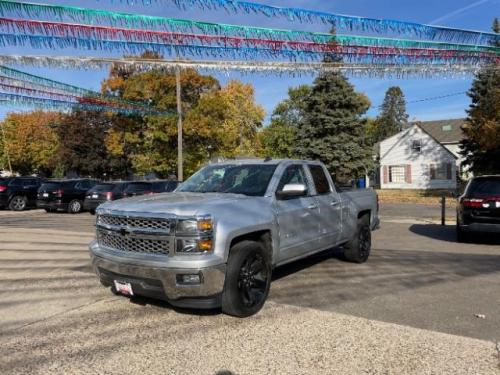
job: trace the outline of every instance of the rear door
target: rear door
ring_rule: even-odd
[[[279,228],[280,249],[279,262],[286,261],[318,249],[320,245],[318,240],[319,234],[319,207],[315,199],[312,195],[312,188],[305,169],[303,165],[299,164],[293,164],[286,167],[281,177],[276,191],[281,191],[286,184],[303,184],[307,186],[308,191],[306,196],[292,198],[284,200],[276,200],[276,212]]]
[[[324,248],[331,246],[335,246],[340,240],[342,228],[342,207],[340,197],[335,191],[328,177],[326,169],[322,166],[318,164],[309,164],[308,167],[315,189],[315,197],[319,206],[319,214],[320,237],[321,247]]]

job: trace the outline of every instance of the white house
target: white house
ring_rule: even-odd
[[[382,189],[455,189],[457,185],[457,179],[458,157],[444,145],[437,140],[420,124],[413,124],[410,128],[382,141],[380,145],[380,184]]]

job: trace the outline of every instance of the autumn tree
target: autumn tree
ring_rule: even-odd
[[[60,125],[57,130],[60,142],[60,144],[57,154],[60,168],[66,173],[70,171],[82,176],[88,176],[101,178],[114,177],[124,177],[123,172],[124,168],[120,165],[120,159],[116,158],[109,154],[105,144],[105,140],[111,127],[111,119],[109,114],[101,111],[75,111],[62,117]]]
[[[37,172],[45,174],[49,174],[55,164],[55,155],[57,151],[59,142],[56,131],[60,121],[60,114],[52,112],[35,111],[24,113],[9,113],[3,123],[5,135],[4,155],[8,155],[12,166],[13,170],[21,174],[29,174]]]
[[[293,158],[295,151],[295,144],[297,133],[297,127],[304,121],[305,103],[305,99],[309,94],[311,90],[310,86],[304,85],[294,88],[289,88],[288,93],[288,97],[278,104],[272,114],[270,125],[262,130],[259,135],[260,141],[262,145],[264,155],[279,158]]]
[[[486,67],[479,72],[473,82],[472,87],[468,94],[471,99],[471,104],[468,112],[468,116],[463,129],[465,137],[461,144],[461,153],[465,159],[464,164],[469,166],[470,170],[476,175],[485,174],[496,174],[500,173],[500,71],[492,67]],[[500,25],[497,18],[493,25],[493,31],[500,34]],[[500,40],[497,45],[500,46]]]

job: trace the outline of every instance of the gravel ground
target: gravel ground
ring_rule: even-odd
[[[500,374],[494,345],[488,342],[351,317],[345,315],[270,303],[257,316],[243,320],[220,315],[197,316],[168,310],[159,305],[145,306],[130,303],[124,298],[110,297],[103,300],[29,326],[3,337],[0,343],[0,373],[5,374],[119,374],[127,373],[146,374],[386,374]]]
[[[86,215],[49,215],[39,212],[17,215],[1,212],[0,220],[0,374],[307,374],[500,374],[498,354],[492,341],[446,334],[433,331],[458,332],[484,338],[498,337],[497,298],[493,297],[498,290],[500,269],[498,245],[478,245],[458,246],[442,229],[426,225],[422,227],[388,224],[375,233],[375,249],[372,260],[363,266],[349,264],[327,254],[280,269],[273,284],[270,299],[261,313],[248,319],[236,319],[218,313],[174,310],[165,304],[143,299],[130,300],[114,296],[101,286],[89,268],[87,245],[92,238],[92,218]],[[472,316],[479,308],[488,315],[485,320]]]

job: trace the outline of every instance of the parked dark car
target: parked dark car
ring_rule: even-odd
[[[152,183],[147,181],[133,181],[135,182],[130,182],[126,188],[125,188],[123,193],[123,197],[130,197],[151,194],[153,194],[153,190]]]
[[[97,184],[97,181],[86,179],[75,179],[71,180],[49,181],[42,184],[38,191],[38,194],[36,203],[38,208],[44,209],[48,212],[62,211],[66,211],[70,213],[78,213],[82,211],[86,192]]]
[[[153,193],[158,193],[171,192],[175,190],[179,184],[179,182],[174,180],[162,180],[158,181],[152,181],[152,189]]]
[[[10,177],[6,178],[0,178],[0,208],[8,208],[14,211],[21,211],[36,205],[37,192],[42,182],[41,178],[33,177]]]
[[[468,242],[475,233],[500,233],[500,176],[482,176],[471,179],[468,184],[463,195],[459,199],[459,203],[457,207],[457,240],[460,242]]]
[[[120,199],[124,197],[124,191],[128,186],[131,182],[109,182],[107,183],[100,183],[96,185],[87,192],[85,197],[83,209],[90,212],[91,214],[95,214],[96,208],[101,204],[105,202]]]

